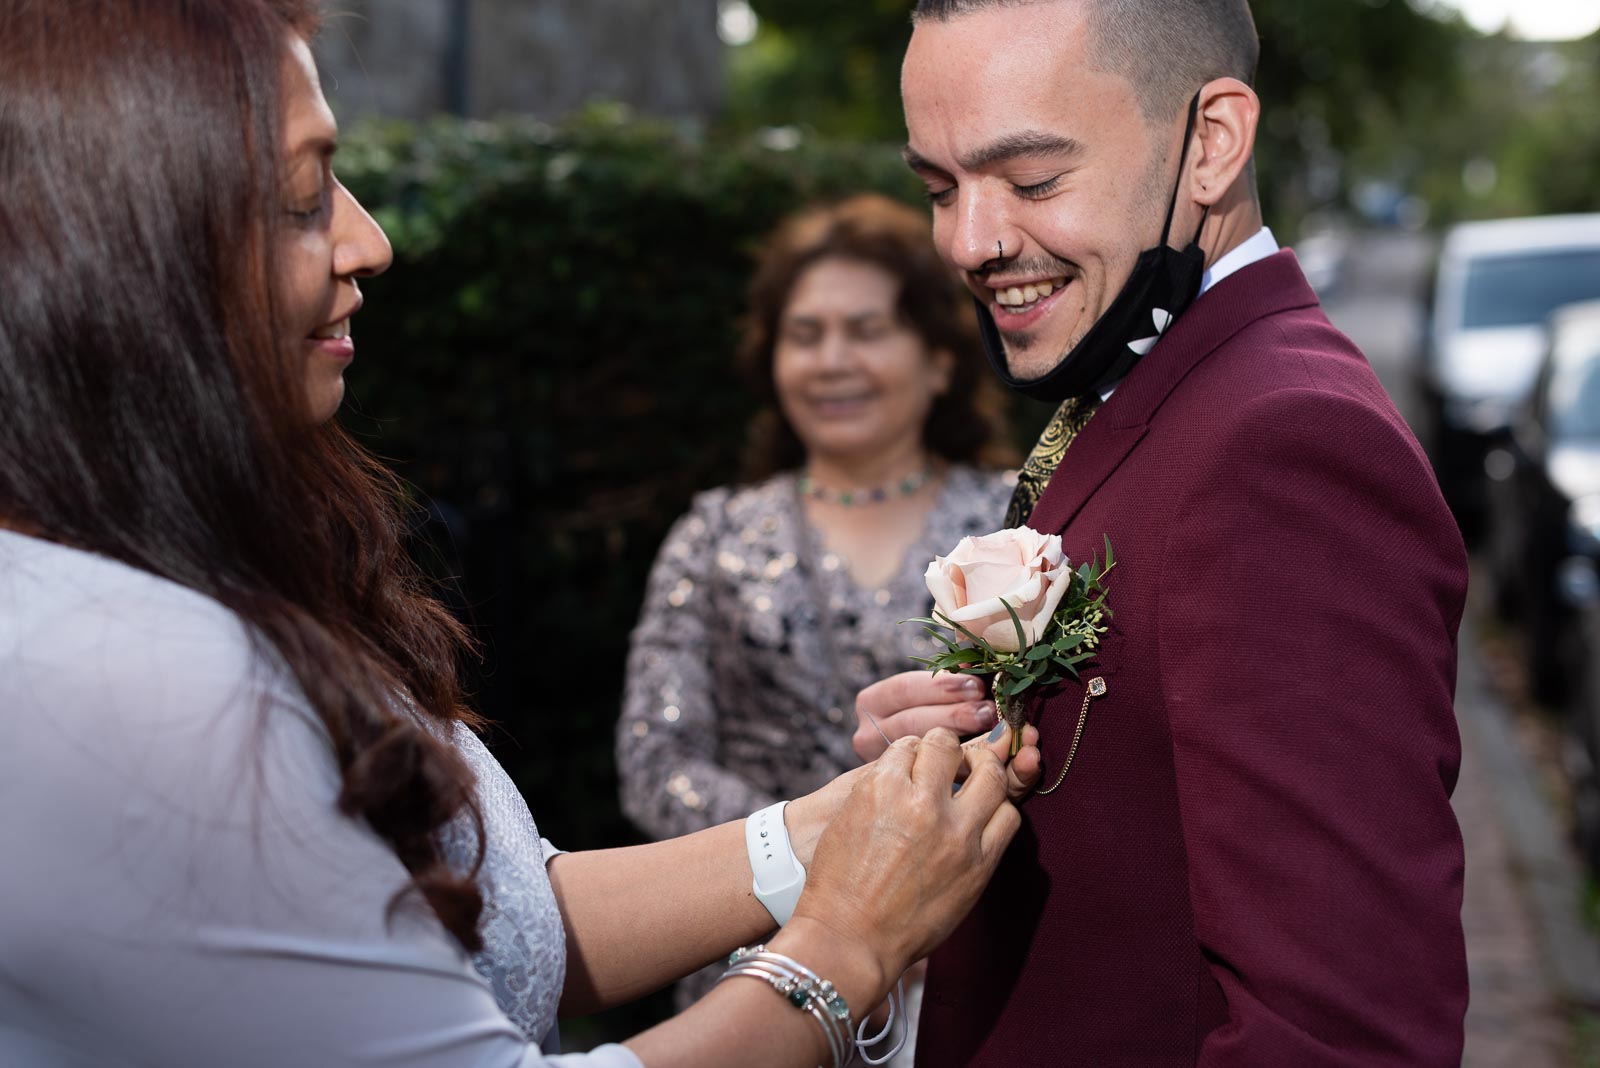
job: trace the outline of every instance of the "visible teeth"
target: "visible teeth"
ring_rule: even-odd
[[[1049,297],[1053,292],[1065,286],[1065,278],[1058,278],[1018,287],[1011,287],[1004,289],[997,289],[994,294],[996,302],[1006,307],[1021,307]]]
[[[317,339],[324,339],[343,340],[349,335],[349,320],[348,318],[337,323],[320,328],[312,336]]]

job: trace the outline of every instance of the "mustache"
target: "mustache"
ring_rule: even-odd
[[[1007,260],[995,259],[987,262],[976,271],[969,272],[972,277],[981,282],[986,282],[993,277],[1051,277],[1076,275],[1076,268],[1068,262],[1051,257],[1031,257]]]

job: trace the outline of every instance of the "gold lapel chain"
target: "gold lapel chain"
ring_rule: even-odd
[[[1057,790],[1062,784],[1073,762],[1084,728],[1091,701],[1095,698],[1103,696],[1109,691],[1103,676],[1089,680],[1069,753],[1057,779],[1050,788],[1038,792],[1039,796],[1047,795]]]

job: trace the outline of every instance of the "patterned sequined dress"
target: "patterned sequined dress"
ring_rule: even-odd
[[[1015,481],[1012,474],[955,466],[947,470],[923,529],[892,578],[883,587],[865,588],[852,578],[848,560],[828,550],[804,517],[793,473],[780,474],[750,487],[703,492],[670,532],[658,555],[630,652],[624,708],[618,727],[617,749],[624,810],[645,833],[664,839],[739,818],[776,800],[808,793],[859,762],[852,748],[854,693],[880,678],[918,666],[909,658],[930,653],[929,641],[916,626],[899,626],[899,620],[926,614],[932,603],[923,581],[926,564],[965,536],[999,528]]]

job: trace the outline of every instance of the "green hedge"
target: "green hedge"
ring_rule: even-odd
[[[617,808],[611,749],[626,643],[656,546],[693,492],[732,478],[752,400],[730,368],[752,248],[779,218],[806,201],[867,188],[913,198],[917,188],[892,146],[803,146],[785,151],[756,143],[710,144],[669,126],[634,122],[607,108],[555,128],[530,121],[371,126],[350,135],[340,157],[340,176],[384,225],[396,249],[391,272],[363,284],[369,301],[356,326],[361,354],[350,372],[349,423],[436,504],[435,542],[446,570],[461,572],[460,602],[488,648],[476,702],[509,735],[497,749],[549,835],[572,848],[620,844],[630,833]]]

